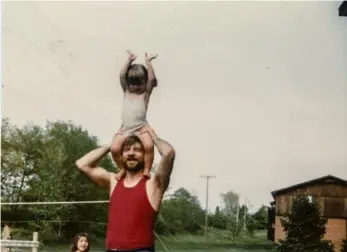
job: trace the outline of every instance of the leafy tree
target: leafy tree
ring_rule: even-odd
[[[220,209],[220,208],[221,207],[217,206],[214,214],[209,214],[208,219],[208,225],[211,227],[219,229],[226,229],[227,222],[227,218]]]
[[[199,231],[204,224],[204,212],[201,207],[200,203],[195,195],[193,195],[183,188],[179,188],[174,192],[170,198],[163,201],[161,208],[161,213],[157,220],[156,227],[156,231],[159,233],[166,234],[189,233],[195,233]]]
[[[262,205],[252,216],[251,216],[253,220],[254,229],[258,230],[262,230],[266,229],[267,223],[268,223],[268,219],[267,206]]]
[[[108,200],[108,191],[97,187],[75,168],[75,161],[89,151],[98,147],[97,138],[91,135],[80,127],[68,122],[48,122],[44,128],[35,125],[29,124],[19,128],[11,124],[8,119],[2,119],[2,136],[1,140],[2,146],[1,160],[2,170],[1,176],[2,188],[1,194],[3,201],[19,202],[26,201],[59,201]],[[104,235],[107,218],[107,205],[95,204],[86,205],[70,204],[50,205],[31,206],[19,205],[2,207],[1,211],[3,220],[13,222],[15,228],[19,229],[36,230],[40,232],[40,239],[69,239],[78,232],[82,230],[94,234]],[[103,159],[102,166],[110,170],[115,169],[110,158]],[[87,223],[83,221],[100,223],[98,225]]]
[[[230,240],[235,240],[237,236],[241,233],[242,229],[242,222],[240,221],[235,221],[237,220],[233,218],[229,218],[227,222],[227,224],[226,228],[228,231],[228,235]]]
[[[5,118],[2,121],[1,143],[2,147],[1,156],[1,196],[3,201],[19,202],[22,201],[25,197],[30,186],[30,181],[36,178],[36,169],[38,161],[41,156],[38,146],[42,146],[42,141],[43,135],[42,131],[39,127],[32,125],[28,125],[20,129],[12,125],[9,120]],[[23,216],[30,214],[18,205],[12,205],[7,207],[2,208],[2,219],[19,215]]]
[[[293,202],[291,211],[287,218],[282,220],[281,223],[286,234],[285,240],[280,240],[278,244],[275,245],[277,250],[281,252],[305,252],[309,251],[330,252],[334,251],[333,245],[330,241],[322,240],[325,233],[325,225],[327,221],[325,219],[321,218],[319,206],[316,202],[310,202],[307,197],[298,197]]]
[[[347,252],[347,239],[344,239],[342,242],[341,252]]]
[[[236,193],[232,191],[228,191],[227,193],[221,194],[221,198],[222,198],[224,204],[224,208],[223,210],[224,214],[230,217],[235,215],[237,211],[237,207],[239,207],[239,195]]]

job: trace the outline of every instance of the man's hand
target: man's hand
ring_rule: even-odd
[[[127,50],[128,56],[128,60],[131,62],[136,61],[134,60],[138,57],[129,49]]]
[[[157,58],[158,55],[156,54],[151,54],[145,53],[145,60],[146,64],[150,63],[153,59]]]

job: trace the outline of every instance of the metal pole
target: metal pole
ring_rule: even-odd
[[[211,178],[215,178],[215,176],[208,175],[204,175],[199,177],[206,178],[206,194],[205,211],[205,236],[207,236],[208,217],[208,202],[209,186],[209,179]]]
[[[240,208],[239,203],[239,198],[237,201],[237,206],[236,221],[236,227],[239,228],[239,212]]]
[[[247,212],[248,208],[247,210],[248,206],[247,201],[247,197],[245,197],[245,204],[244,211],[243,216],[244,214],[243,218],[244,216],[243,223],[244,221],[243,225],[243,229],[246,230],[246,216]]]

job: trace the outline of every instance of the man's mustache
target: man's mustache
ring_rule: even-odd
[[[137,159],[133,156],[129,156],[125,159],[128,161],[137,161]]]

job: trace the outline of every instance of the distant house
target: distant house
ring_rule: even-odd
[[[285,238],[285,234],[281,225],[280,219],[284,217],[291,210],[293,199],[296,196],[306,196],[311,200],[319,202],[322,212],[322,216],[327,219],[325,239],[330,240],[335,244],[335,251],[340,251],[341,247],[341,243],[343,239],[347,239],[347,181],[330,175],[308,181],[285,188],[273,191],[272,194],[274,201],[270,203],[270,206],[268,210],[269,219],[268,228],[268,240],[277,241]]]
[[[347,1],[343,1],[341,5],[339,7],[339,16],[345,16],[346,18],[347,14]]]

